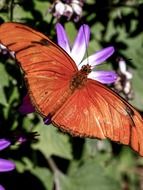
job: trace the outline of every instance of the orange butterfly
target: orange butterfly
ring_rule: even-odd
[[[25,74],[25,79],[31,101],[38,113],[45,119],[49,116],[51,117],[51,122],[57,127],[64,131],[76,136],[85,137],[90,137],[102,139],[108,138],[112,140],[126,145],[130,145],[133,149],[143,156],[143,120],[139,113],[128,103],[114,92],[99,82],[88,77],[91,71],[91,66],[88,64],[82,66],[79,71],[75,63],[69,55],[61,48],[55,44],[44,35],[26,26],[15,23],[5,23],[0,26],[0,43],[7,47],[11,51],[15,51],[16,58],[19,62],[21,67]]]

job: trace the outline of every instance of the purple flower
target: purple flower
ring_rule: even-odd
[[[80,70],[82,66],[87,64],[91,65],[92,72],[88,75],[88,78],[90,78],[94,80],[96,80],[104,84],[109,84],[114,83],[117,77],[116,73],[113,71],[95,71],[95,67],[103,62],[108,58],[114,53],[114,47],[111,46],[103,49],[97,52],[83,60],[88,44],[89,44],[90,32],[89,26],[84,24],[80,28],[76,38],[72,47],[70,46],[68,38],[64,29],[62,25],[58,23],[57,22],[56,27],[57,37],[58,45],[62,47],[72,58],[75,62],[79,70]],[[26,114],[30,113],[34,111],[34,108],[31,103],[28,95],[26,95],[23,100],[23,102],[19,109],[20,112],[24,114]],[[46,122],[48,120],[49,123],[49,118],[46,118]]]
[[[11,161],[0,158],[0,172],[4,172],[11,171],[11,170],[15,169],[15,164]],[[5,139],[0,139],[0,150],[2,150],[6,148],[11,145],[10,141],[9,141]]]
[[[89,78],[93,79],[105,84],[109,84],[115,82],[115,81],[117,77],[116,73],[113,71],[95,71],[95,67],[103,62],[108,58],[114,53],[114,47],[111,46],[103,49],[97,52],[83,60],[88,44],[89,44],[90,32],[89,26],[84,24],[80,28],[76,38],[73,44],[72,49],[69,43],[69,41],[65,31],[62,25],[58,23],[57,22],[56,27],[57,37],[58,43],[72,58],[75,62],[79,70],[80,70],[82,66],[87,64],[91,65],[91,68],[92,70],[88,77]]]
[[[0,186],[0,190],[5,190],[5,189],[1,184]]]
[[[0,172],[7,172],[12,170],[15,169],[15,165],[13,161],[12,163],[12,161],[0,158]],[[0,139],[0,150],[2,150],[6,148],[11,145],[10,141],[9,141],[5,139]],[[4,190],[4,187],[0,185],[0,190]]]
[[[26,114],[34,112],[35,110],[32,104],[31,103],[29,96],[30,95],[26,95],[23,99],[22,104],[19,108],[19,111],[24,114]]]

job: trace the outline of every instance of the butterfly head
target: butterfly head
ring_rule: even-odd
[[[88,63],[87,65],[83,65],[81,68],[80,72],[84,74],[84,75],[88,75],[92,70],[90,65]]]

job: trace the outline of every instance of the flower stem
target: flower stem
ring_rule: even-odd
[[[59,175],[61,172],[58,168],[54,161],[51,157],[47,157],[47,161],[49,165],[49,166],[52,171],[54,175],[55,189],[56,190],[61,190],[60,185]]]

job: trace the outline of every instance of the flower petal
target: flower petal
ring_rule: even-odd
[[[14,60],[15,58],[15,52],[13,51],[9,51],[6,46],[5,46],[1,44],[0,45],[0,53],[6,54],[9,53]]]
[[[18,110],[19,110],[20,113],[24,114],[28,114],[34,112],[35,112],[35,110],[32,104],[31,103],[29,96],[30,95],[26,95],[23,99],[22,105],[20,106]]]
[[[60,23],[57,23],[56,25],[56,29],[57,37],[58,45],[64,49],[69,55],[70,53],[70,48],[68,38],[65,31],[63,27]]]
[[[115,82],[115,81],[117,78],[117,74],[113,71],[92,71],[88,76],[88,78],[90,78],[94,80],[96,80],[104,84],[109,84]]]
[[[77,65],[79,65],[81,62],[84,56],[89,43],[90,33],[90,29],[88,25],[84,24],[80,27],[80,28],[76,38],[73,45],[71,53],[71,56]]]
[[[72,7],[70,5],[66,4],[65,5],[64,16],[66,16],[69,21],[72,16],[73,12],[73,11]]]
[[[9,160],[1,159],[0,157],[0,172],[5,172],[10,171],[14,169],[15,169],[15,163]]]
[[[5,189],[1,184],[0,186],[0,190],[5,190]]]
[[[64,3],[63,3],[59,1],[59,3],[58,1],[55,5],[55,11],[54,16],[58,18],[60,18],[60,16],[64,14],[65,7]]]
[[[0,54],[2,51],[3,54],[7,54],[8,52],[8,51],[7,47],[1,44],[0,45]]]
[[[0,139],[0,150],[2,150],[9,146],[10,146],[11,142],[5,139]]]
[[[119,68],[121,73],[126,76],[126,78],[130,80],[131,79],[133,78],[133,74],[128,71],[127,69],[127,65],[124,59],[120,58],[119,63]]]
[[[80,64],[80,69],[81,67],[82,66],[88,64],[92,66],[93,67],[97,65],[102,63],[103,62],[113,54],[115,50],[114,51],[114,47],[110,46],[112,47],[108,47],[101,50],[92,55],[87,58]]]
[[[26,137],[20,136],[18,140],[17,141],[21,144],[26,142],[27,141]]]

